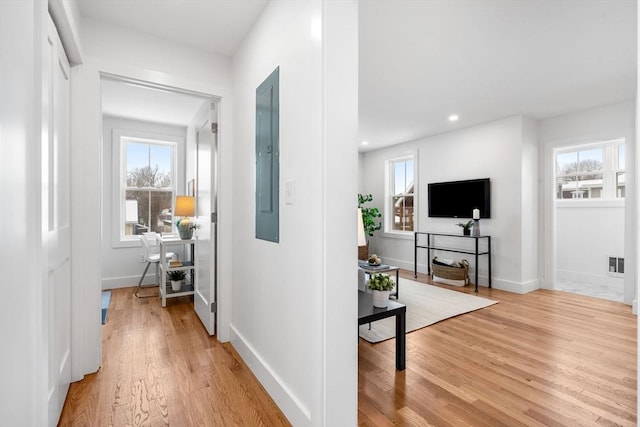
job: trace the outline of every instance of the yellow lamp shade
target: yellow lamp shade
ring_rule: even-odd
[[[175,211],[174,215],[177,216],[191,217],[195,216],[195,198],[191,196],[176,196]]]

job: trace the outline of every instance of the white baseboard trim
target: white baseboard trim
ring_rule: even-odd
[[[414,266],[413,262],[408,262],[391,258],[383,257],[383,263],[386,264],[396,266],[407,270],[414,271]],[[418,264],[418,272],[426,274],[427,270],[427,265]]]
[[[632,312],[634,315],[638,315],[638,303],[637,299],[634,299],[632,303]]]
[[[531,292],[540,288],[539,281],[536,279],[526,282],[521,283],[500,279],[493,277],[492,280],[492,288],[502,290],[519,294],[523,294]],[[407,262],[386,257],[382,259],[385,264],[393,265],[414,272],[414,264]],[[480,274],[478,278],[479,283],[479,287],[488,287],[488,277]],[[428,264],[418,264],[418,273],[427,274],[428,270]],[[470,273],[470,278],[474,281],[474,275]]]
[[[121,277],[103,278],[101,282],[102,290],[123,288],[130,287],[136,287],[140,279],[140,275],[136,276],[127,276]],[[155,273],[148,272],[142,284],[145,286],[153,285],[157,283],[156,280]]]
[[[282,411],[292,425],[299,426],[310,426],[312,425],[310,412],[271,368],[239,332],[232,323],[229,328],[231,337],[230,342],[260,382],[277,405]]]
[[[524,294],[540,289],[539,283],[540,282],[536,279],[526,282],[521,282],[521,283],[499,279],[492,279],[492,287],[496,289],[502,290],[518,294]]]

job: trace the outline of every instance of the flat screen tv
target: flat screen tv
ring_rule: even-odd
[[[490,178],[479,179],[458,181],[431,183],[428,184],[428,217],[456,218],[472,218],[473,209],[479,209],[480,213],[480,218],[491,218]]]

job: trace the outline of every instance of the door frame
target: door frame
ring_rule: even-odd
[[[195,94],[217,100],[219,108],[220,130],[218,140],[221,183],[218,196],[219,207],[218,216],[219,228],[218,283],[227,285],[218,286],[217,337],[222,343],[230,340],[229,332],[231,297],[231,217],[232,173],[231,120],[232,100],[230,87],[205,83],[121,64],[92,60],[74,68],[76,76],[72,76],[72,157],[71,161],[72,177],[72,200],[83,200],[82,207],[73,210],[71,220],[75,227],[72,239],[74,266],[72,273],[73,293],[72,322],[82,327],[74,329],[73,346],[75,364],[72,375],[74,381],[81,379],[86,374],[96,372],[101,366],[101,327],[100,315],[101,273],[102,157],[101,80],[103,76],[135,82],[159,89]]]

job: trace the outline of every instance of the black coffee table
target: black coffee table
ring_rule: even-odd
[[[389,317],[395,316],[396,320],[396,370],[405,370],[406,362],[406,306],[390,299],[386,308],[382,308],[374,307],[372,294],[360,291],[358,291],[358,325],[366,324]]]

